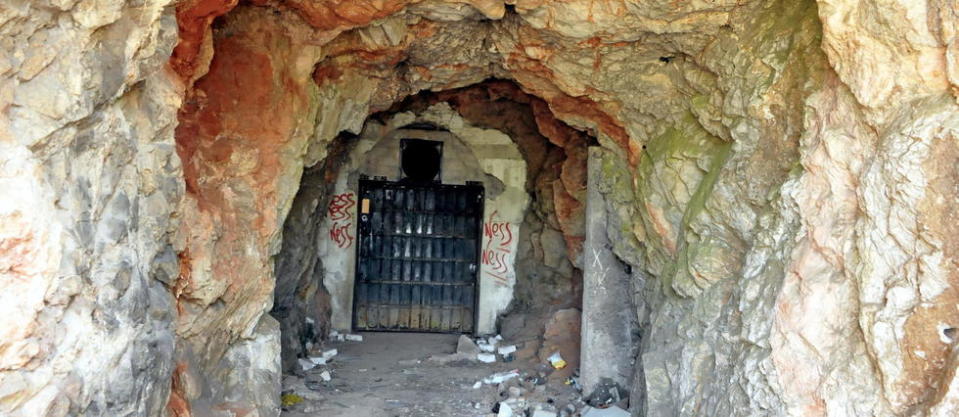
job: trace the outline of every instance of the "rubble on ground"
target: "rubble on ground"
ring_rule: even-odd
[[[363,336],[358,334],[348,334],[341,333],[336,330],[331,330],[328,337],[328,340],[334,342],[342,342],[346,341],[353,342],[363,342]]]
[[[434,366],[439,365],[500,368],[480,380],[462,385],[463,389],[490,390],[490,402],[473,402],[478,417],[625,417],[630,415],[625,409],[628,405],[627,393],[613,386],[584,400],[578,380],[578,343],[574,343],[566,332],[574,332],[579,324],[561,310],[555,314],[548,325],[543,343],[537,340],[513,341],[499,335],[475,338],[462,334],[457,341],[455,353],[435,354],[425,359]],[[312,399],[325,390],[335,390],[331,383],[336,375],[331,363],[338,353],[336,349],[316,349],[311,352],[316,355],[300,359],[303,370],[299,385],[285,380],[283,386],[291,388],[284,392],[288,399],[301,398],[298,402],[284,401],[284,407],[291,407],[302,402],[302,398]],[[533,355],[524,355],[515,369],[502,370],[506,363],[514,361],[522,351],[538,352]],[[330,341],[345,343],[350,335],[332,332]],[[402,365],[417,366],[425,362],[419,359],[399,360]]]
[[[630,413],[627,411],[617,406],[612,406],[604,409],[591,407],[587,406],[582,412],[582,417],[630,417]]]

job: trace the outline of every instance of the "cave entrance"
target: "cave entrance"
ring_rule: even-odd
[[[408,174],[415,168],[416,176],[409,176],[413,181],[390,181],[379,179],[360,179],[358,186],[359,208],[353,314],[353,325],[356,330],[375,331],[405,331],[474,333],[475,325],[484,189],[481,183],[458,185],[436,183],[439,161],[436,146],[426,141],[406,142],[402,149],[403,171]],[[410,151],[423,147],[430,158],[413,158]],[[415,154],[423,155],[422,148]]]
[[[517,349],[508,366],[538,368],[558,351],[568,366],[549,373],[550,380],[559,385],[580,368],[584,390],[593,391],[607,375],[618,377],[608,385],[628,392],[632,354],[622,346],[629,346],[629,273],[609,252],[606,193],[611,184],[603,178],[609,155],[590,134],[556,120],[546,102],[523,92],[514,82],[490,79],[477,85],[439,92],[423,91],[368,116],[359,127],[307,151],[318,161],[305,169],[283,231],[283,247],[277,258],[274,315],[280,320],[284,368],[293,375],[300,372],[303,363],[331,348],[339,350],[337,379],[355,386],[370,386],[366,371],[376,366],[379,377],[404,370],[397,358],[408,361],[439,357],[439,362],[421,362],[434,371],[424,381],[461,373],[468,378],[486,378],[490,370],[478,364],[469,375],[440,362],[457,348],[458,336],[437,333],[470,333],[484,340],[496,338]],[[366,332],[358,345],[342,334],[353,330]],[[386,398],[390,392],[364,392],[362,398]],[[426,383],[407,388],[429,393],[434,387]]]

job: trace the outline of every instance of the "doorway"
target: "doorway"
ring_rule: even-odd
[[[396,181],[381,179],[360,179],[358,190],[359,197],[353,315],[354,329],[368,331],[409,331],[455,333],[474,333],[476,320],[479,264],[484,198],[483,184],[469,182],[465,185]]]

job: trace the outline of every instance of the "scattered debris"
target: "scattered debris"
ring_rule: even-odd
[[[471,372],[481,371],[487,365],[490,373],[485,377],[474,374],[468,379],[451,380],[449,385],[455,389],[464,390],[460,407],[467,407],[482,417],[624,417],[630,415],[623,413],[628,404],[628,393],[614,387],[596,390],[588,399],[584,398],[580,388],[576,357],[567,362],[568,349],[558,345],[545,346],[535,341],[517,341],[499,336],[476,338],[464,335],[448,340],[447,348],[452,350],[452,341],[456,341],[454,353],[444,353],[442,349],[428,357],[428,361],[445,363],[462,362],[450,366],[469,368]],[[376,372],[377,368],[352,368],[352,376],[337,374],[336,382],[332,382],[333,376],[347,360],[331,362],[338,353],[336,349],[328,349],[300,361],[305,371],[293,377],[298,386],[284,380],[284,387],[295,388],[294,393],[306,399],[304,404],[296,406],[296,412],[307,413],[321,399],[352,385],[356,376],[366,372]],[[398,374],[419,376],[425,369],[416,365],[424,363],[423,357],[394,358],[389,364]],[[414,412],[417,406],[398,402],[389,406],[398,413],[390,415],[426,415]],[[499,363],[517,361],[516,369],[500,372]],[[387,386],[379,383],[388,378],[367,378],[375,387]],[[537,353],[521,359],[518,354],[524,350]],[[404,386],[394,380],[387,383],[391,386]],[[372,335],[367,337],[368,341],[375,343],[377,339]],[[340,345],[341,350],[348,351],[347,345]],[[474,401],[479,397],[488,397],[482,401]],[[349,334],[340,334],[345,339]]]
[[[603,408],[619,403],[624,398],[628,396],[628,392],[618,384],[607,378],[602,378],[595,388],[593,388],[593,392],[585,399],[586,403],[594,407]]]
[[[573,386],[576,390],[581,390],[581,385],[580,387],[578,373],[574,373],[574,375],[567,378],[564,382],[565,385]]]
[[[562,357],[559,351],[554,352],[548,359],[549,363],[551,364],[554,369],[562,369],[566,367],[567,363]]]
[[[332,377],[329,371],[328,370],[324,370],[320,375],[321,379],[326,382],[330,382],[332,379]]]
[[[494,337],[490,337],[485,340],[480,340],[477,344],[481,351],[491,353],[495,352],[497,344],[503,339],[498,335]]]
[[[281,403],[282,407],[286,408],[294,406],[306,400],[301,396],[294,393],[286,393],[281,396]]]
[[[305,359],[300,358],[298,361],[303,371],[308,371],[312,369],[316,366],[313,361]]]
[[[497,351],[500,355],[504,356],[504,357],[513,353],[517,351],[517,349],[515,345],[506,345],[508,346],[503,346],[498,348]]]
[[[477,360],[487,363],[495,362],[495,355],[486,353],[469,337],[465,335],[461,335],[457,342],[456,352],[451,354],[443,355],[433,355],[428,358],[429,361],[445,364],[458,361]],[[480,342],[484,344],[485,342]]]
[[[476,358],[481,362],[486,363],[491,363],[496,362],[496,358],[495,354],[489,353],[479,353]]]
[[[546,383],[546,379],[542,376],[537,375],[535,376],[528,376],[525,380],[532,385],[542,385]]]
[[[612,406],[608,408],[596,408],[588,406],[584,408],[582,413],[582,417],[630,417],[630,413],[617,406]]]
[[[509,371],[496,373],[486,378],[484,378],[483,382],[490,385],[499,384],[519,376],[519,370],[515,369]]]
[[[513,417],[514,413],[511,406],[505,402],[500,402],[498,410],[497,417]]]
[[[466,355],[471,357],[476,355],[480,353],[480,349],[472,339],[466,335],[461,335],[458,340],[457,344],[456,353]]]

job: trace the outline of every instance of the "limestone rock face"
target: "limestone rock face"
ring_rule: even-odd
[[[0,214],[0,400],[0,416],[162,416],[169,396],[175,341],[175,301],[170,290],[178,276],[177,249],[171,238],[178,224],[172,216],[183,194],[182,174],[172,139],[181,94],[162,69],[176,40],[174,17],[167,1],[13,1],[0,4]]]
[[[496,78],[513,80],[530,100],[538,131],[553,145],[538,163],[549,174],[530,178],[540,216],[529,229],[529,253],[566,251],[566,259],[542,257],[565,282],[574,282],[585,170],[579,170],[589,139],[556,126],[551,119],[586,132],[605,148],[601,186],[608,205],[608,234],[618,257],[631,266],[641,339],[632,402],[633,412],[649,415],[945,416],[958,414],[959,242],[956,213],[959,154],[959,7],[955,1],[859,0],[748,1],[598,0],[341,1],[337,0],[136,0],[11,0],[0,7],[0,272],[0,414],[15,416],[274,415],[279,333],[270,318],[277,271],[303,277],[310,265],[278,264],[287,216],[315,207],[312,201],[294,202],[303,170],[326,160],[333,140],[344,131],[358,134],[368,116],[423,90],[441,92]],[[277,299],[310,287],[282,284]],[[498,99],[517,101],[517,93],[487,91]]]
[[[283,370],[295,370],[299,365],[296,358],[305,354],[309,345],[320,343],[332,328],[331,324],[332,316],[329,290],[324,286],[322,278],[327,267],[319,256],[319,247],[324,239],[328,239],[321,228],[333,196],[336,174],[352,146],[349,140],[340,139],[333,142],[324,161],[305,170],[299,188],[284,226],[282,248],[276,259],[275,270],[276,280],[274,302],[271,313],[281,324]]]

